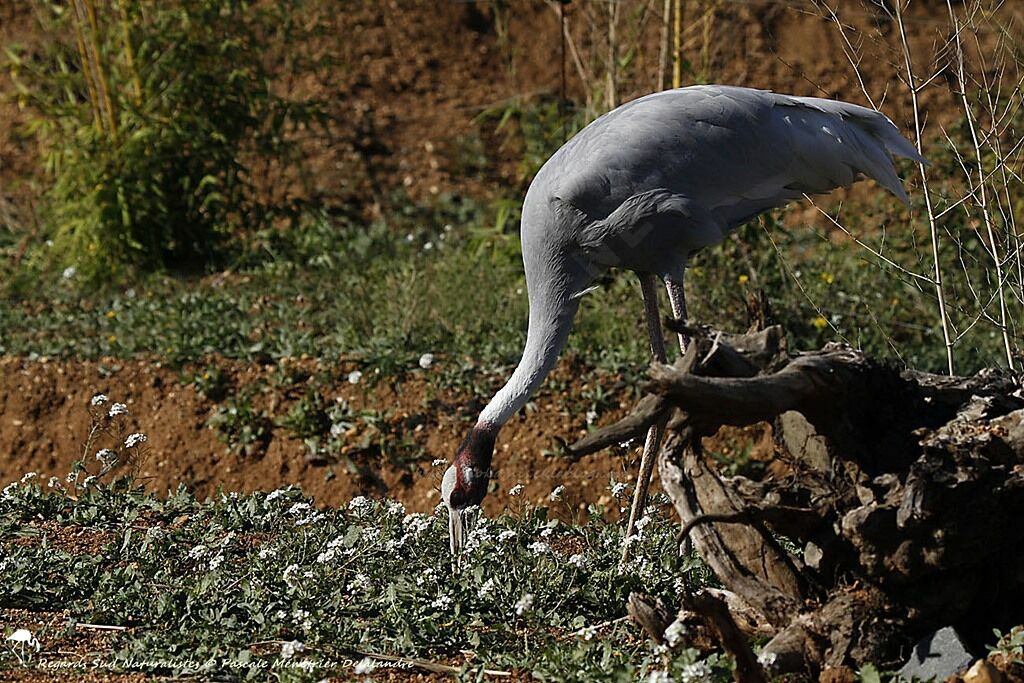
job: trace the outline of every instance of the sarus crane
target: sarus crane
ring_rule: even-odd
[[[653,356],[664,363],[666,356],[657,300],[656,279],[664,281],[674,317],[685,321],[684,274],[689,257],[701,249],[721,242],[732,230],[764,212],[807,194],[821,194],[868,175],[907,204],[908,200],[892,162],[892,155],[925,161],[883,113],[846,102],[723,85],[701,85],[659,92],[628,102],[595,120],[562,146],[541,168],[527,191],[522,211],[521,243],[529,303],[528,331],[522,358],[509,379],[485,407],[442,478],[442,498],[449,510],[451,550],[457,554],[463,543],[466,508],[480,504],[488,489],[494,445],[501,427],[521,409],[551,371],[568,338],[581,298],[608,268],[625,268],[638,273]],[[627,537],[643,507],[664,424],[651,427],[645,442]]]

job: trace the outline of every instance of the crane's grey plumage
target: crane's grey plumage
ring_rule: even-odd
[[[673,308],[682,310],[682,282],[687,261],[692,253],[721,241],[729,232],[761,213],[806,194],[823,193],[868,175],[905,202],[907,198],[891,161],[891,154],[922,161],[917,152],[884,114],[854,104],[817,98],[797,97],[739,87],[707,85],[660,92],[631,101],[595,120],[557,151],[540,170],[527,192],[522,215],[522,246],[530,309],[527,339],[522,360],[506,384],[488,404],[452,466],[449,494],[444,497],[453,513],[484,498],[494,438],[502,425],[524,405],[552,368],[567,339],[581,297],[600,274],[613,267],[632,269],[643,276],[659,276],[672,286]]]

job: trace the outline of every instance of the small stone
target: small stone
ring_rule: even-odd
[[[1002,676],[999,670],[985,659],[978,659],[963,676],[964,683],[1001,683]]]
[[[917,679],[922,681],[935,680],[944,681],[953,675],[961,673],[970,667],[975,658],[968,652],[961,638],[953,627],[947,626],[923,638],[915,647],[909,659],[899,671],[900,680],[911,681]]]

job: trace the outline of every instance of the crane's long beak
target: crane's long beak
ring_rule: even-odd
[[[453,508],[448,506],[449,518],[449,536],[451,553],[455,556],[459,555],[464,547],[466,522],[465,515],[465,511]]]

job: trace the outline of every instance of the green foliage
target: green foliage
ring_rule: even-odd
[[[168,267],[190,268],[215,261],[225,240],[237,231],[261,227],[292,210],[288,200],[263,196],[255,184],[257,158],[273,158],[286,169],[298,161],[289,142],[291,132],[324,119],[316,103],[286,99],[271,88],[276,75],[265,55],[269,45],[299,42],[312,31],[295,19],[303,0],[256,4],[234,0],[179,0],[144,5],[132,0],[94,6],[92,0],[82,0],[96,21],[84,21],[65,5],[37,2],[46,33],[54,38],[42,53],[28,55],[9,50],[9,64],[20,100],[34,113],[28,128],[40,143],[52,184],[47,194],[47,218],[53,247],[37,252],[37,260],[76,267],[78,277],[93,281],[127,275],[126,266],[150,269]],[[287,62],[291,69],[309,68],[293,57]]]
[[[347,678],[364,651],[448,662],[464,667],[463,680],[475,680],[481,668],[516,670],[548,680],[630,680],[667,669],[684,680],[729,681],[731,663],[719,655],[704,657],[691,648],[657,649],[627,623],[601,625],[624,616],[628,592],[641,589],[675,607],[682,580],[695,590],[708,580],[700,561],[678,557],[673,516],[654,512],[634,550],[636,558],[621,572],[618,565],[623,529],[598,521],[569,526],[550,518],[546,508],[530,508],[479,521],[468,537],[467,549],[457,565],[449,557],[445,514],[407,514],[400,503],[356,498],[344,509],[318,509],[293,488],[247,495],[225,494],[200,503],[182,489],[161,501],[133,488],[98,485],[73,498],[29,480],[7,487],[0,500],[0,602],[10,607],[66,611],[69,620],[131,627],[110,634],[88,662],[113,667],[131,658],[151,674],[171,674],[202,665],[202,677],[262,677],[271,666],[297,680],[319,680],[332,674]],[[95,550],[85,554],[56,542],[41,543],[40,530],[54,526],[74,529],[76,536],[100,539]],[[36,632],[36,637],[59,640],[63,625]]]
[[[225,404],[218,406],[216,410],[208,419],[207,425],[216,430],[221,441],[227,444],[229,452],[249,456],[257,456],[263,453],[270,439],[272,423],[265,411],[254,407],[251,393],[243,391],[227,400]]]
[[[1019,660],[1024,659],[1024,626],[1018,626],[1013,628],[1008,632],[1004,634],[998,629],[994,629],[993,632],[996,638],[996,643],[988,649],[991,654],[997,653],[1009,658],[1013,658]]]

